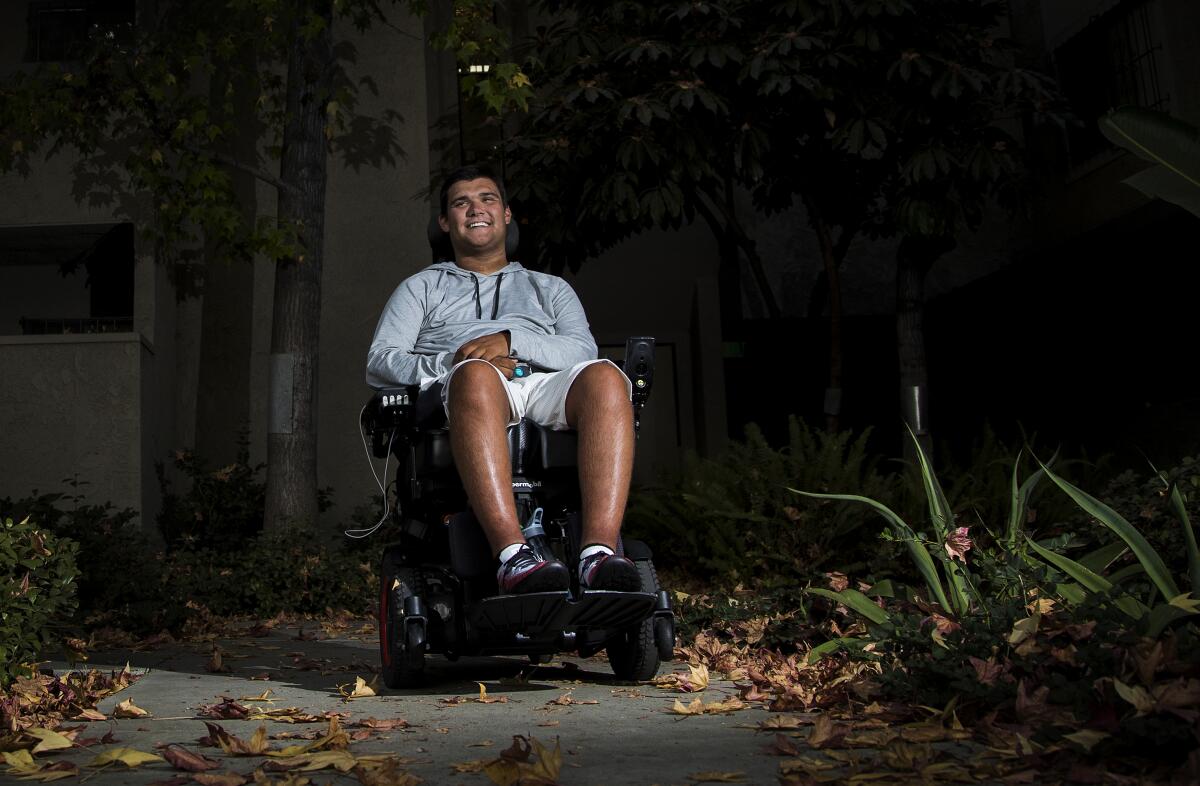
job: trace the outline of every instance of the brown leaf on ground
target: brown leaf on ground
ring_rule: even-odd
[[[269,681],[272,679],[272,675],[268,672],[264,672],[249,676],[248,679],[254,681]]]
[[[172,744],[162,749],[162,756],[177,769],[193,772],[203,772],[219,767],[220,763],[201,754],[190,751],[178,744]]]
[[[789,737],[783,734],[777,732],[771,744],[764,747],[764,752],[773,755],[796,756],[800,754],[801,750]]]
[[[75,720],[100,721],[109,719],[104,714],[93,708],[86,708],[81,710],[71,718]]]
[[[676,672],[655,677],[652,681],[657,687],[678,690],[684,692],[701,692],[708,688],[710,680],[709,668],[703,663],[698,665],[690,664],[688,673]]]
[[[585,705],[583,704],[594,705],[599,704],[598,700],[593,699],[587,700],[577,700],[573,698],[572,694],[568,692],[546,702],[547,705],[567,706],[574,705]]]
[[[382,762],[377,766],[367,766],[361,763],[350,772],[365,786],[416,786],[424,781],[420,778],[399,768],[402,762],[398,759],[393,757]]]
[[[124,701],[117,704],[112,713],[112,717],[120,719],[139,718],[146,717],[150,715],[148,711],[136,706],[133,702],[132,697]]]
[[[509,699],[507,696],[492,697],[488,696],[485,686],[482,682],[477,682],[479,689],[479,696],[473,700],[476,701],[474,702],[488,704],[495,703],[507,703]]]
[[[201,718],[209,718],[221,720],[240,720],[247,719],[251,713],[251,709],[228,697],[223,697],[222,701],[216,704],[200,706],[197,715]]]
[[[675,699],[672,708],[667,712],[683,715],[721,714],[745,709],[749,706],[736,697],[732,697],[724,701],[708,703],[703,702],[701,697],[697,697],[686,706],[679,699]]]
[[[558,739],[552,752],[534,737],[526,741],[524,737],[514,736],[514,744],[499,757],[486,763],[483,771],[492,781],[501,786],[556,786],[558,779],[562,763],[562,755]],[[516,758],[523,755],[524,759]]]
[[[762,730],[793,730],[801,728],[802,725],[811,724],[814,720],[801,718],[793,715],[782,714],[780,715],[773,715],[760,723],[758,727]]]
[[[206,672],[214,673],[227,673],[231,672],[230,667],[224,663],[222,650],[214,642],[210,656],[205,665]]]
[[[453,770],[457,773],[471,773],[482,772],[490,760],[480,759],[456,763],[450,765]]]
[[[164,761],[162,757],[125,747],[119,747],[106,750],[98,754],[88,763],[88,767],[100,767],[116,763],[120,763],[130,768],[138,767],[143,764]]]
[[[822,713],[814,719],[813,728],[811,733],[807,740],[807,744],[811,747],[819,749],[837,746],[842,742],[849,730],[846,726],[834,722],[831,716]]]
[[[724,783],[741,783],[745,782],[745,776],[743,772],[704,771],[686,775],[687,779],[697,783],[707,783],[711,782]]]
[[[292,724],[317,723],[326,720],[328,716],[311,714],[298,707],[262,709],[256,708],[252,709],[246,720],[269,720]]]
[[[242,786],[250,781],[249,776],[231,772],[221,774],[199,773],[193,775],[193,780],[203,786]]]
[[[260,725],[249,740],[243,740],[222,730],[220,735],[213,735],[220,746],[227,754],[237,756],[261,755],[268,750],[267,734],[266,725]],[[211,733],[214,724],[207,724]]]
[[[338,691],[343,697],[344,701],[363,698],[373,697],[377,695],[375,691],[361,676],[356,677],[354,686],[352,690],[347,690],[346,686],[338,685]]]
[[[380,731],[401,728],[408,728],[412,726],[408,721],[402,718],[380,719],[369,717],[349,724],[350,726],[370,729]]]

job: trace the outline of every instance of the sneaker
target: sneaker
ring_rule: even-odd
[[[580,591],[597,590],[632,592],[641,591],[641,579],[637,568],[633,562],[625,557],[599,552],[589,556],[580,563]]]
[[[528,547],[523,547],[497,570],[497,580],[501,594],[519,594],[523,593],[561,591],[569,588],[570,579],[567,567],[560,561],[554,559],[544,560]]]

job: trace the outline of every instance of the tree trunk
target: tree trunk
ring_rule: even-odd
[[[269,529],[292,523],[313,523],[317,515],[317,399],[319,331],[327,159],[325,128],[326,106],[330,96],[332,57],[331,0],[306,0],[296,17],[287,74],[287,118],[283,136],[278,215],[280,225],[295,227],[299,250],[294,257],[277,260],[273,308],[265,526]],[[309,13],[323,18],[325,27],[306,40],[300,28]]]
[[[896,296],[897,328],[897,347],[899,363],[901,410],[903,420],[916,436],[927,456],[932,456],[932,442],[928,400],[929,390],[923,321],[926,277],[934,261],[954,247],[955,243],[952,238],[928,238],[907,236],[902,239],[897,253]],[[917,455],[911,439],[905,433],[903,440],[905,459],[917,462]]]
[[[830,225],[823,219],[810,212],[819,239],[826,281],[829,307],[829,367],[828,382],[824,399],[824,410],[827,432],[833,434],[839,432],[842,392],[842,325],[843,321],[839,266],[840,260],[835,253]]]

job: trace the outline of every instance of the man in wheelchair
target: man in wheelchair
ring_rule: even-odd
[[[674,621],[644,546],[638,563],[623,553],[620,529],[629,490],[636,435],[635,405],[643,402],[652,371],[638,379],[638,397],[628,376],[611,361],[600,359],[579,298],[562,278],[529,270],[511,259],[516,233],[502,180],[487,168],[472,166],[451,172],[441,189],[437,228],[431,228],[431,244],[450,241],[447,256],[403,281],[387,301],[368,352],[367,383],[382,391],[405,389],[394,398],[410,404],[416,433],[448,424],[450,454],[476,526],[464,524],[462,514],[445,516],[452,570],[443,572],[409,553],[385,554],[380,619],[385,681],[391,686],[411,683],[425,649],[439,648],[453,656],[465,652],[527,652],[531,658],[567,647],[585,653],[607,646],[617,675],[646,680],[657,668],[659,655],[670,658]],[[573,432],[578,447],[569,463],[578,463],[578,515],[571,514],[572,536],[559,538],[556,555],[541,525],[548,490],[524,468],[529,430],[540,434],[542,468],[567,465],[555,435]],[[483,531],[496,574],[493,599],[476,598],[478,566],[464,556],[471,531]],[[418,469],[396,480],[403,499],[402,483],[421,486]],[[429,614],[424,596],[450,598]],[[641,363],[652,363],[652,339],[646,339]],[[409,637],[392,644],[398,627]],[[381,423],[378,393],[373,422]],[[393,427],[386,451],[395,452]],[[439,465],[436,457],[423,461],[424,466]],[[423,464],[413,451],[409,463]]]
[[[580,588],[635,591],[640,585],[635,565],[615,552],[630,481],[635,446],[630,381],[612,362],[600,359],[579,299],[562,278],[530,271],[506,257],[506,236],[512,216],[501,180],[484,167],[465,167],[450,174],[441,188],[439,225],[449,236],[455,260],[436,263],[404,281],[387,301],[368,354],[367,379],[372,386],[420,385],[423,395],[439,394],[449,425],[452,454],[471,506],[499,562],[497,582],[505,594],[568,589],[570,578],[565,564],[528,546],[512,495],[510,457],[506,428],[525,418],[557,430],[574,429],[578,434],[584,546],[578,564]]]

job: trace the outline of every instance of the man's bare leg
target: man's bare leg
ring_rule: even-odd
[[[494,554],[498,554],[506,545],[524,542],[516,512],[511,483],[511,462],[506,431],[510,414],[508,400],[496,371],[484,362],[467,362],[455,371],[449,390],[449,417],[451,444],[455,463],[466,490],[471,507],[484,530]]]
[[[628,383],[623,373],[609,363],[596,363],[585,368],[573,381],[566,400],[566,422],[579,433],[578,457],[583,521],[583,544],[603,544],[615,550],[628,496],[634,453],[634,433],[632,408],[628,394]]]

